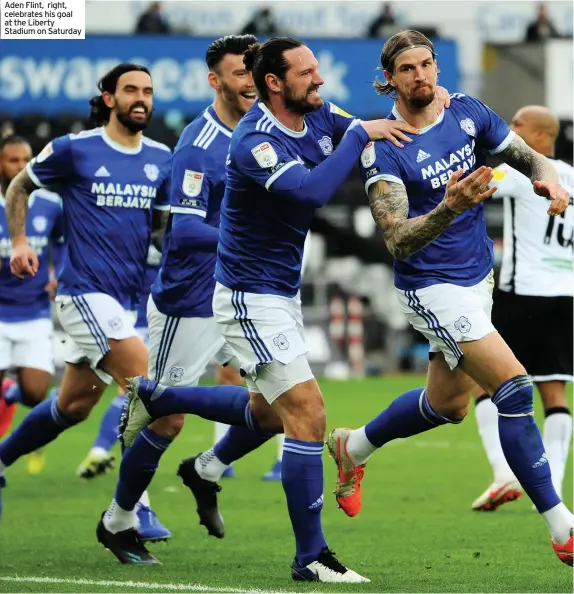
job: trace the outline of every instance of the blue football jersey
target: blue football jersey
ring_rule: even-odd
[[[505,149],[515,136],[503,119],[477,99],[457,93],[452,97],[450,109],[444,109],[436,122],[424,129],[401,149],[386,140],[368,144],[361,156],[360,167],[366,190],[376,181],[382,180],[404,184],[409,198],[409,219],[431,212],[443,199],[449,175],[461,167],[467,175],[481,165],[486,153],[495,154]],[[394,259],[395,287],[405,290],[421,288],[440,283],[450,283],[463,286],[471,286],[481,281],[494,266],[493,244],[487,234],[482,203],[460,215],[440,236],[423,249],[403,260]],[[394,107],[390,118],[403,119]]]
[[[232,131],[220,121],[211,105],[185,128],[175,149],[172,164],[172,174],[170,204],[171,216],[164,238],[161,267],[152,289],[152,295],[156,306],[163,314],[178,317],[211,317],[213,294],[215,286],[214,272],[216,257],[216,246],[202,250],[194,249],[182,242],[174,232],[174,217],[197,217],[212,228],[218,229],[220,221],[220,210],[227,175],[225,165]]]
[[[327,101],[320,109],[305,116],[304,129],[300,132],[289,130],[276,119],[263,103],[257,102],[242,119],[232,135],[228,163],[228,177],[222,207],[218,256],[215,275],[217,281],[229,288],[253,293],[274,294],[290,297],[296,295],[300,285],[302,257],[304,242],[317,206],[309,201],[299,201],[293,198],[307,174],[331,155],[350,127],[359,128],[359,153],[369,139],[366,133],[351,116]],[[333,180],[325,179],[321,182],[328,187]]]
[[[63,228],[62,203],[59,195],[39,188],[30,195],[28,205],[28,214],[26,222],[26,233],[29,244],[35,249],[39,262],[39,270],[35,276],[26,276],[22,280],[11,274],[10,268],[11,242],[6,218],[4,198],[0,195],[0,321],[10,323],[51,317],[51,300],[45,288],[50,279],[49,270],[50,254],[61,245]]]
[[[103,127],[54,139],[27,167],[28,175],[36,185],[52,188],[62,197],[64,222],[65,256],[59,279],[58,293],[66,295],[76,295],[99,292],[113,296],[124,308],[132,310],[136,308],[141,295],[152,224],[152,208],[166,209],[169,192],[171,152],[167,146],[144,137],[139,147],[131,149],[115,143]]]
[[[137,312],[137,318],[135,327],[140,328],[147,328],[147,305],[149,296],[151,291],[151,287],[155,280],[160,266],[161,258],[161,253],[152,245],[149,246],[147,263],[145,271],[144,284]]]

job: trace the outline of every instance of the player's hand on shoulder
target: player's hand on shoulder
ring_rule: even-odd
[[[437,86],[435,92],[436,104],[437,110],[437,114],[440,114],[444,108],[450,108],[450,95],[447,89],[441,86]]]
[[[379,120],[362,121],[361,124],[368,134],[371,141],[382,140],[388,140],[402,149],[404,146],[400,141],[410,142],[413,140],[407,136],[406,133],[417,135],[419,134],[418,129],[404,121],[383,119],[377,119]]]
[[[39,268],[39,262],[35,251],[28,243],[26,238],[17,239],[13,243],[11,257],[10,261],[11,271],[14,275],[21,279],[26,275],[34,276]]]
[[[490,197],[499,189],[495,186],[488,188],[493,178],[493,172],[490,167],[482,166],[461,180],[463,173],[463,169],[457,169],[450,177],[447,183],[445,196],[444,200],[447,207],[454,212],[458,214],[470,209]]]
[[[559,183],[548,181],[535,181],[533,185],[534,192],[538,195],[545,197],[551,200],[551,203],[547,213],[552,216],[560,215],[565,211],[569,203],[569,194],[567,190],[562,187]]]

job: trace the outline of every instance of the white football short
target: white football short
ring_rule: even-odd
[[[298,384],[309,380],[314,377],[306,358],[308,350],[305,341],[300,296],[291,298],[267,294],[258,294],[235,291],[217,283],[215,290],[213,304],[214,316],[225,339],[237,357],[242,374],[246,379],[249,391],[261,393],[270,404],[279,396]]]
[[[113,297],[102,293],[88,293],[79,296],[57,295],[56,300],[56,311],[62,328],[67,334],[65,346],[65,361],[70,364],[89,363],[96,374],[103,382],[109,384],[114,380],[98,366],[99,362],[110,350],[108,339],[121,340],[133,337],[138,335],[134,327],[138,312],[125,310]]]
[[[463,354],[457,343],[479,340],[496,330],[491,321],[492,295],[494,283],[493,272],[488,275],[476,285],[467,287],[444,283],[434,285],[421,289],[406,290],[396,289],[401,309],[406,315],[412,326],[429,340],[431,353],[442,352],[450,368],[455,370]]]
[[[151,295],[148,300],[147,315],[149,334],[149,377],[166,386],[196,386],[212,359],[219,365],[227,365],[234,357],[233,351],[226,343],[213,317],[205,318],[192,318],[168,316],[159,312]]]
[[[24,368],[38,369],[53,374],[54,370],[53,325],[52,320],[48,318],[12,323],[0,322],[0,370],[4,371],[9,369]]]

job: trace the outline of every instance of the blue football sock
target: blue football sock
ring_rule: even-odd
[[[58,409],[57,400],[45,400],[32,409],[10,436],[0,444],[0,460],[7,466],[12,465],[17,459],[42,447],[54,440],[59,434],[80,421],[64,414]]]
[[[232,425],[220,441],[215,444],[213,450],[217,458],[224,464],[228,465],[253,451],[269,440],[274,435],[255,432],[249,429]]]
[[[4,394],[4,398],[7,404],[9,405],[17,403],[24,404],[22,398],[22,392],[18,383],[16,382],[9,386],[6,390]]]
[[[118,482],[115,497],[116,502],[123,510],[130,511],[134,509],[140,498],[151,482],[159,465],[160,458],[169,446],[172,440],[157,434],[147,427],[140,434],[131,448],[126,448],[120,465]]]
[[[503,452],[510,467],[539,512],[543,513],[559,504],[560,500],[552,484],[550,468],[540,432],[533,416],[533,388],[532,379],[525,374],[510,379],[503,383],[492,396],[492,400],[499,410],[499,434]]]
[[[127,396],[116,396],[110,404],[101,421],[98,434],[93,444],[92,448],[102,448],[109,452],[119,438],[119,426],[122,413],[127,403]]]
[[[283,451],[282,472],[282,483],[286,496],[288,509],[296,540],[296,557],[300,564],[306,565],[316,560],[326,544],[322,529],[321,518],[321,512],[323,505],[323,469],[322,454],[324,446],[323,442],[309,442],[286,438]]]
[[[448,423],[459,423],[461,420],[448,419],[435,412],[428,401],[425,388],[416,388],[405,393],[397,398],[382,412],[365,426],[365,433],[369,441],[376,447],[380,447],[392,440],[399,438],[406,438]]]
[[[158,386],[151,397],[150,410],[154,416],[161,417],[173,414],[193,414],[208,420],[221,422],[226,424],[247,427],[255,431],[259,430],[249,405],[249,393],[246,388],[232,385],[205,387],[201,386],[187,387],[170,387]]]

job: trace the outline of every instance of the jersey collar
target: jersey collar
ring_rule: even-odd
[[[121,153],[128,154],[138,154],[141,152],[143,143],[141,139],[138,147],[132,148],[126,147],[119,144],[112,140],[108,135],[106,131],[104,126],[101,126],[101,132],[102,138],[106,144],[115,150]]]
[[[444,118],[445,109],[443,108],[436,121],[428,126],[419,130],[419,134],[423,134],[429,131],[436,126],[442,122]],[[393,104],[392,113],[396,120],[405,121],[404,119],[398,111],[395,104],[394,106]]]
[[[229,137],[231,137],[233,131],[222,122],[217,115],[212,105],[210,105],[204,112],[204,118],[214,125],[224,134]]]
[[[308,129],[306,120],[304,117],[304,127],[301,132],[297,132],[290,129],[283,125],[270,111],[261,101],[258,101],[257,105],[263,112],[273,123],[274,125],[287,135],[296,138],[300,138],[306,135]]]

